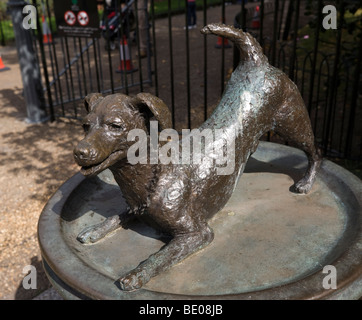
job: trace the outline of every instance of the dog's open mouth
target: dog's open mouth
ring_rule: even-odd
[[[127,151],[121,150],[112,153],[104,160],[101,162],[93,165],[87,166],[82,166],[82,167],[80,171],[84,176],[93,176],[97,174],[106,169],[117,162],[123,158]]]

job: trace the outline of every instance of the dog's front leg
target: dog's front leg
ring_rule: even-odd
[[[77,237],[77,240],[85,244],[94,243],[105,237],[106,235],[124,225],[134,217],[131,213],[126,212],[119,215],[112,216],[106,219],[102,222],[98,224],[88,227],[81,231]]]
[[[168,269],[172,266],[181,261],[193,253],[208,245],[213,239],[213,230],[207,226],[200,231],[175,236],[171,241],[157,252],[149,257],[146,261],[142,262],[139,266],[118,280],[122,290],[129,291],[135,290],[140,288],[145,284],[153,277],[162,272]]]

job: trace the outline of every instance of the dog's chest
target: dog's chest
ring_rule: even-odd
[[[147,198],[152,188],[153,181],[154,175],[154,167],[149,165],[142,165],[138,164],[136,165],[125,165],[121,167],[115,168],[116,167],[110,168],[113,174],[115,179],[121,190],[123,196],[131,208],[131,209],[140,213],[144,209],[147,202]]]

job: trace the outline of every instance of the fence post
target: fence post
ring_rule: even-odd
[[[351,102],[350,113],[349,117],[348,128],[346,144],[345,154],[345,158],[352,157],[353,143],[355,125],[356,121],[356,113],[358,109],[358,98],[360,87],[360,83],[362,59],[362,32],[359,35],[359,44],[357,57],[357,62],[355,68],[353,79],[352,91]],[[361,153],[357,156],[361,157]]]
[[[7,4],[9,10],[11,14],[18,56],[23,84],[24,95],[27,111],[27,117],[26,121],[29,123],[41,123],[47,121],[48,119],[45,107],[45,103],[41,81],[41,75],[39,66],[33,46],[31,30],[26,30],[23,26],[23,7],[29,4],[21,0],[10,0]]]

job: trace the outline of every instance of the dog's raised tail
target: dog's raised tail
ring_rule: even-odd
[[[207,25],[201,29],[201,33],[206,34],[214,34],[228,39],[236,44],[240,52],[240,61],[250,61],[255,62],[258,66],[264,63],[268,63],[267,57],[264,55],[263,50],[257,40],[252,36],[248,33],[234,27],[219,23],[213,23]]]

